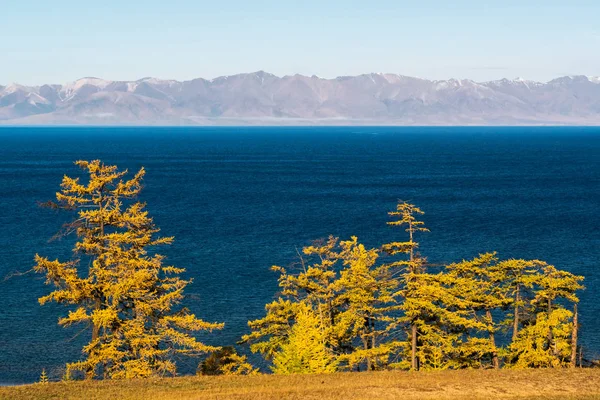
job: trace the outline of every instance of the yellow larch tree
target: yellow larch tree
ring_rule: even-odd
[[[454,308],[472,320],[471,326],[463,326],[466,339],[463,348],[470,366],[488,367],[484,358],[488,357],[492,367],[496,369],[500,369],[500,360],[496,334],[500,328],[499,321],[494,321],[493,313],[507,308],[513,301],[503,284],[505,278],[503,269],[498,266],[498,259],[495,253],[484,253],[472,260],[449,264],[444,271],[451,279],[451,284],[448,288],[463,304],[456,304]],[[488,337],[483,339],[481,334]]]
[[[424,222],[417,219],[421,215],[425,214],[422,210],[414,205],[404,201],[399,201],[394,211],[387,214],[394,219],[386,224],[393,226],[404,227],[408,235],[408,241],[388,243],[382,246],[382,250],[392,256],[403,254],[406,258],[388,264],[389,268],[393,271],[395,276],[401,275],[400,286],[404,300],[402,308],[404,315],[401,321],[409,325],[411,369],[415,370],[419,368],[417,355],[418,339],[418,326],[424,323],[421,311],[417,307],[420,302],[416,293],[420,285],[420,275],[426,272],[426,259],[418,254],[417,250],[419,245],[416,241],[416,233],[430,231],[424,226]]]
[[[511,326],[511,341],[516,340],[521,327],[529,325],[531,321],[535,319],[535,313],[531,302],[535,295],[535,290],[543,278],[542,268],[548,264],[539,260],[509,259],[500,261],[497,265],[498,274],[500,275],[501,285],[504,289],[507,296],[511,297],[511,311],[508,315],[504,323]]]
[[[377,265],[379,255],[377,249],[367,249],[363,244],[359,243],[356,236],[340,243],[341,250],[340,255],[344,267],[340,273],[340,277],[335,283],[340,310],[334,329],[338,332],[336,337],[347,337],[351,340],[357,341],[349,353],[340,355],[339,360],[347,365],[347,370],[360,369],[363,365],[366,370],[382,369],[388,365],[390,356],[400,343],[388,339],[395,325],[394,313],[399,309],[398,298],[398,281],[393,275],[389,265]]]
[[[507,350],[507,364],[514,368],[545,367],[572,367],[576,366],[577,334],[578,327],[577,320],[577,304],[579,300],[576,292],[584,288],[581,284],[584,278],[566,271],[562,271],[553,266],[541,261],[535,261],[536,272],[530,273],[531,297],[522,307],[529,312],[529,318],[523,322],[523,326],[511,343]],[[570,311],[566,307],[569,302],[573,304],[574,312]]]
[[[339,264],[338,239],[330,236],[327,240],[316,241],[310,246],[304,247],[300,262],[292,269],[273,265],[272,270],[279,273],[279,286],[281,290],[277,299],[265,306],[266,312],[266,317],[248,322],[252,332],[242,337],[242,343],[251,343],[251,351],[261,353],[267,360],[271,360],[287,340],[297,315],[303,307],[300,303],[304,302],[312,307],[319,319],[320,329],[324,332],[327,344],[334,352],[339,353],[346,351],[348,344],[346,338],[336,336],[336,332],[333,328],[339,311],[334,283],[338,277],[338,272],[336,268]]]
[[[336,372],[338,363],[334,355],[326,344],[326,337],[321,325],[320,317],[315,313],[311,306],[302,301],[299,305],[299,309],[295,317],[295,321],[286,340],[281,344],[273,359],[272,371],[276,374],[282,374],[286,375],[293,374],[330,373]]]
[[[197,341],[189,332],[194,331],[220,329],[223,325],[202,321],[180,305],[185,287],[191,282],[181,278],[184,269],[164,265],[164,257],[154,251],[155,246],[172,244],[173,238],[157,236],[159,230],[144,209],[144,204],[134,200],[142,188],[142,180],[145,173],[143,168],[129,180],[124,180],[127,172],[95,160],[75,162],[90,176],[85,184],[78,178],[64,177],[61,188],[51,206],[76,212],[77,218],[66,226],[65,234],[75,233],[77,240],[74,247],[74,259],[66,262],[35,256],[35,270],[46,275],[47,282],[56,286],[56,290],[39,299],[41,304],[53,301],[75,307],[58,322],[65,326],[84,323],[92,327],[91,341],[83,348],[85,359],[67,365],[68,375],[76,371],[82,371],[87,378],[101,377],[119,379],[171,375],[176,373],[174,354],[192,355],[216,349]]]
[[[327,240],[317,242],[304,248],[301,260],[294,270],[278,267],[272,268],[280,274],[279,280],[280,292],[279,298],[266,306],[267,315],[261,319],[249,322],[252,332],[241,339],[251,344],[251,351],[262,353],[267,360],[272,359],[288,341],[297,323],[298,314],[308,306],[318,319],[318,327],[324,336],[324,345],[337,359],[337,368],[346,370],[375,369],[386,366],[394,344],[387,339],[395,319],[390,314],[399,307],[396,298],[398,294],[396,279],[391,276],[389,266],[377,266],[378,250],[366,248],[354,237],[347,241],[339,242],[337,238],[331,237]]]

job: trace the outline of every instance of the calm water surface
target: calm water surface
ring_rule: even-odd
[[[294,262],[296,248],[332,233],[345,239],[354,234],[371,246],[395,239],[399,233],[386,225],[387,213],[399,198],[410,200],[426,211],[425,220],[432,232],[422,236],[421,250],[433,262],[448,262],[472,257],[481,252],[496,251],[503,257],[539,258],[586,277],[587,290],[581,296],[582,343],[589,357],[600,357],[600,269],[600,128],[355,128],[0,128],[0,384],[36,381],[42,368],[59,377],[63,363],[77,359],[88,333],[57,327],[56,320],[65,310],[58,305],[39,306],[36,299],[50,291],[41,277],[30,274],[3,279],[14,272],[30,270],[35,252],[51,257],[69,257],[72,240],[48,242],[65,220],[65,215],[37,207],[37,202],[52,199],[64,174],[77,175],[73,160],[98,158],[131,170],[146,166],[146,186],[142,197],[164,234],[177,237],[174,245],[163,250],[171,263],[186,268],[195,282],[189,287],[187,305],[202,319],[226,322],[225,330],[204,339],[215,345],[232,344],[247,331],[246,320],[260,317],[277,289],[277,275],[269,270],[270,265]],[[182,372],[193,372],[197,361],[181,362]]]

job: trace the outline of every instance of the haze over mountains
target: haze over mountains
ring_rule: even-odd
[[[146,78],[135,81],[110,81],[88,77],[65,85],[50,84],[32,87],[15,84],[0,87],[0,124],[23,125],[79,124],[92,125],[238,125],[242,124],[279,125],[325,124],[334,125],[483,125],[553,124],[566,125],[600,125],[600,77],[566,76],[544,83],[519,79],[482,82],[455,79],[435,81],[392,74],[368,74],[327,79],[297,75],[280,77],[262,71],[254,73],[225,76],[210,80],[200,78],[184,82]]]

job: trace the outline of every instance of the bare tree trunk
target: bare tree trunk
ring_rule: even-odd
[[[375,324],[375,320],[371,318],[372,334],[371,345],[371,349],[375,349],[376,345],[376,339]],[[378,359],[376,358],[375,357],[372,367],[372,368],[374,371],[378,363]]]
[[[104,233],[105,233],[104,221],[102,219],[99,224],[100,232],[100,237],[102,244],[102,252],[104,251],[105,243]],[[99,338],[99,327],[93,322],[92,333],[92,341],[93,341]],[[104,202],[104,196],[105,195],[101,194],[100,200],[98,208],[100,217],[103,218]],[[99,311],[102,306],[102,298],[95,298],[94,311]],[[100,256],[100,254],[96,254],[96,257],[100,263],[104,270],[103,260]],[[104,190],[104,185],[100,188],[101,192]]]
[[[574,312],[572,333],[571,344],[571,354],[570,367],[574,369],[577,365],[577,352],[578,330],[578,315],[577,304],[574,304]]]
[[[552,326],[550,326],[549,325],[547,338],[548,342],[548,346],[549,350],[552,347],[553,343],[553,339]],[[547,304],[547,318],[549,321],[551,312],[552,306],[552,304],[551,299],[548,299]]]
[[[417,348],[417,328],[416,324],[413,323],[411,326],[411,341],[412,339],[411,348],[411,366],[413,370],[417,370],[419,369],[416,352]]]
[[[495,335],[493,326],[492,326],[490,330],[489,331],[489,339],[491,343],[492,349],[492,360],[494,369],[499,369],[499,361],[497,349],[495,339]],[[488,320],[490,325],[493,325],[493,323],[492,315],[490,310],[486,310],[486,316]]]
[[[411,368],[415,371],[419,369],[416,352],[417,348],[417,327],[414,321],[411,325]],[[414,263],[414,257],[413,234],[412,221],[409,221],[409,229],[408,229],[411,246],[410,247],[410,257],[409,255],[411,272],[416,274],[416,269]]]
[[[102,244],[101,252],[104,253],[106,245],[105,234],[105,227],[104,220],[101,220],[100,225],[100,236]],[[102,309],[103,303],[105,300],[104,294],[102,293],[100,298],[95,298],[94,311],[98,311]],[[92,335],[92,341],[99,339],[100,333],[100,327],[93,322]],[[101,218],[103,218],[104,202],[104,195],[105,194],[101,194],[99,205],[99,214]],[[107,375],[106,362],[104,361],[100,367],[99,373],[106,379]],[[99,253],[95,256],[98,257],[103,270],[105,268],[102,257],[101,258]],[[104,184],[100,190],[103,193],[104,189]],[[90,372],[94,375],[94,370]]]
[[[99,327],[97,324],[93,323],[92,324],[92,341],[94,341],[98,339],[99,337]],[[100,308],[100,300],[98,299],[96,299],[96,303],[94,308],[95,310],[99,310]]]
[[[364,336],[363,337],[362,339],[363,343],[363,348],[366,350],[370,349],[369,348],[369,341],[368,337]],[[368,355],[366,358],[367,365],[366,366],[366,370],[369,371],[370,371],[372,367],[371,359]]]
[[[517,284],[516,290],[515,301],[514,313],[513,330],[512,339],[513,343],[515,341],[518,334],[519,322],[519,313],[520,291],[520,284]]]

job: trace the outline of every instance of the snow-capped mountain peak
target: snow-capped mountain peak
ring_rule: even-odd
[[[7,86],[2,90],[0,92],[2,95],[6,95],[19,91],[31,92],[33,89],[19,84],[13,83]]]
[[[90,77],[85,77],[87,78],[82,78],[68,84],[63,87],[64,90],[77,90],[86,85],[94,86],[103,89],[114,82],[98,78]]]
[[[587,77],[590,82],[596,83],[600,84],[600,76],[589,76]]]
[[[187,81],[164,80],[148,77],[133,81],[112,81],[96,78],[83,78],[64,85],[46,85],[31,87],[15,84],[0,88],[0,121],[21,121],[25,123],[82,123],[187,124],[258,120],[268,124],[283,124],[292,121],[345,121],[349,123],[422,124],[505,124],[536,123],[567,124],[571,123],[600,124],[600,114],[596,105],[600,103],[600,77],[575,76],[558,78],[546,83],[537,82],[520,78],[481,82],[465,79],[431,80],[386,73],[374,73],[328,79],[299,75],[279,77],[263,71],[206,79],[199,78]],[[94,118],[104,116],[101,120]]]

